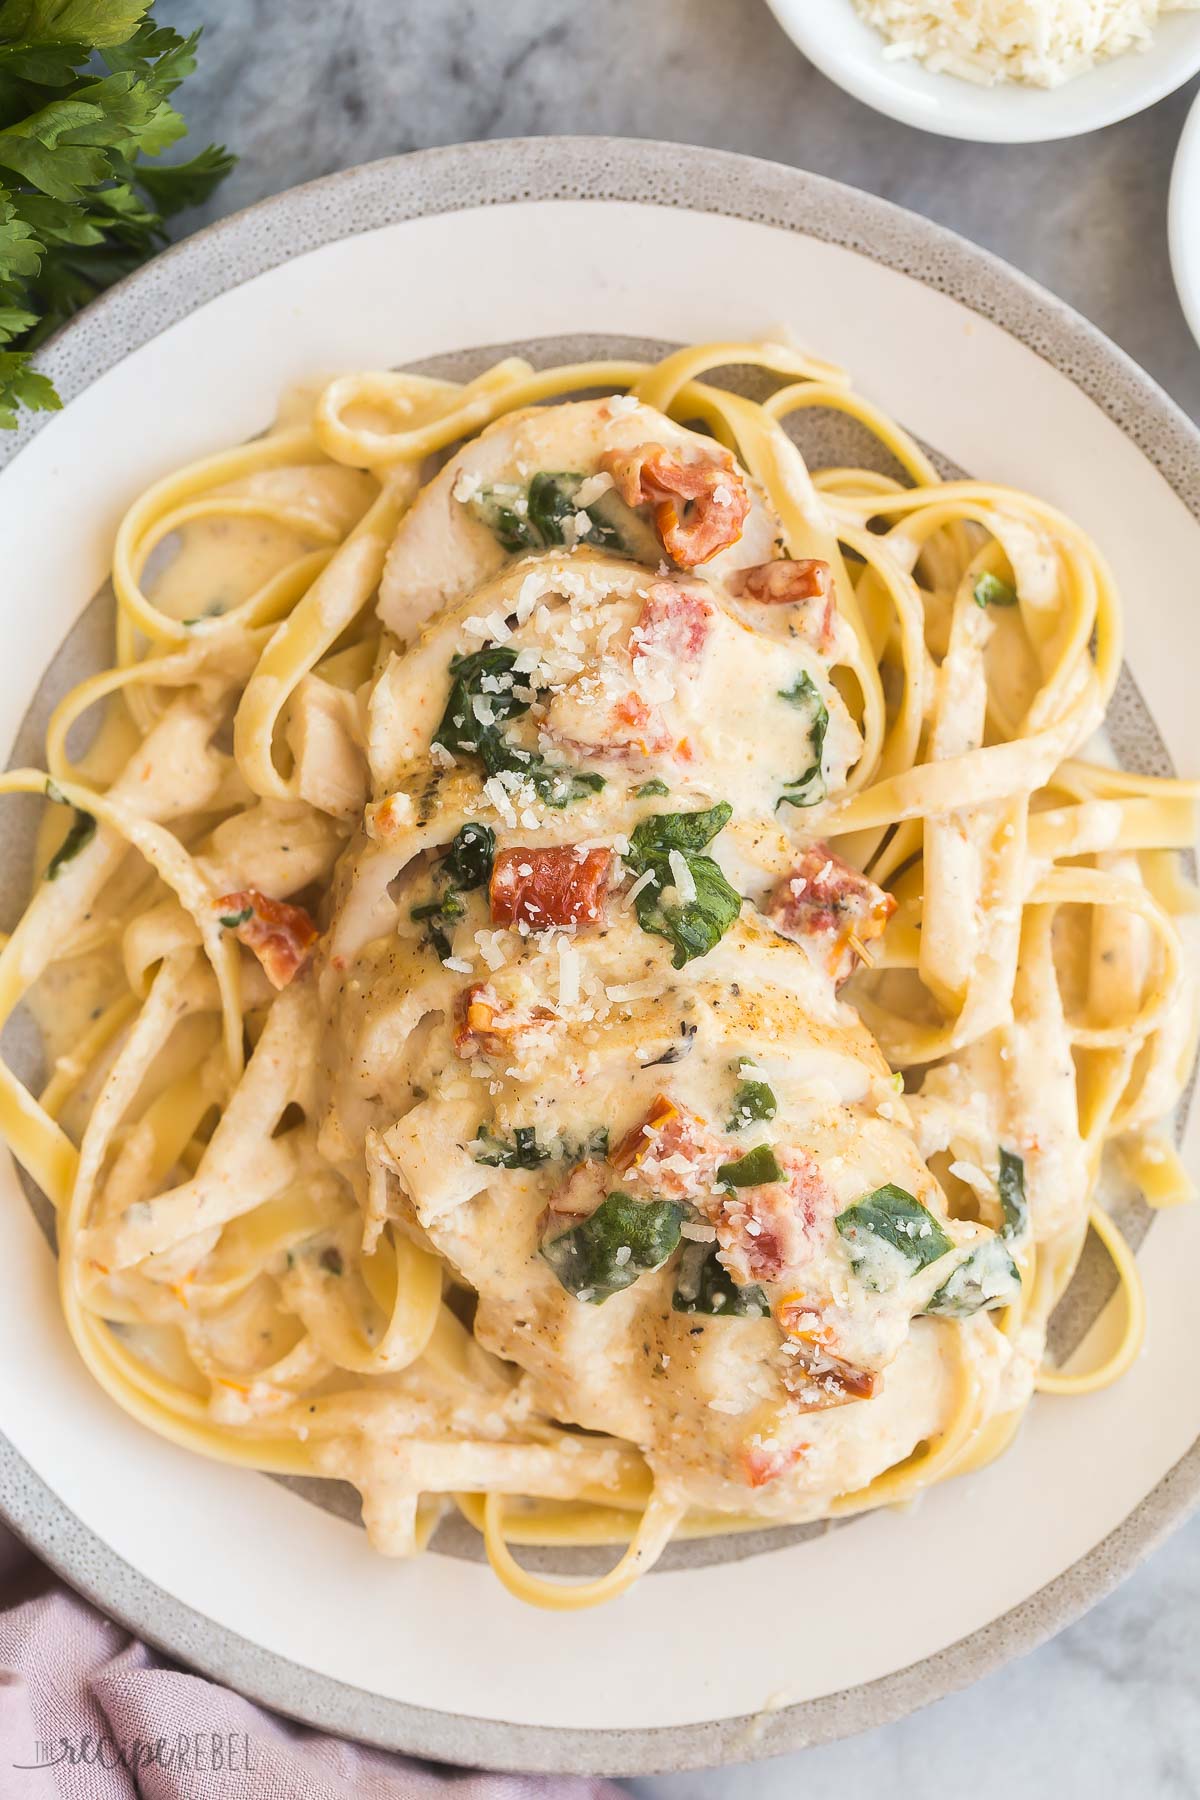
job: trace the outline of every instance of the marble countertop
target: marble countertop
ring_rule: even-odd
[[[1200,350],[1189,335],[1171,283],[1165,235],[1171,160],[1195,83],[1134,119],[1084,138],[1043,146],[968,146],[907,129],[871,112],[828,83],[796,51],[758,0],[360,0],[159,0],[157,16],[185,30],[206,25],[200,69],[181,95],[195,138],[225,140],[243,159],[210,205],[184,223],[199,224],[301,181],[374,157],[463,140],[558,133],[606,133],[693,142],[755,154],[832,176],[906,205],[990,248],[1076,306],[1144,366],[1200,422]],[[912,1718],[862,1737],[753,1767],[632,1783],[644,1800],[770,1800],[971,1794],[974,1800],[1012,1800],[1012,1795],[1168,1800],[1200,1793],[1200,1517],[1166,1543],[1119,1591],[1041,1650]]]

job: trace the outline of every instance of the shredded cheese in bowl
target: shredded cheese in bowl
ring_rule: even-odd
[[[863,17],[891,41],[883,54],[890,60],[917,58],[933,71],[947,73],[986,87],[1011,80],[1046,88],[1056,87],[1108,59],[1147,45],[1162,13],[1198,9],[1200,0],[854,0]]]

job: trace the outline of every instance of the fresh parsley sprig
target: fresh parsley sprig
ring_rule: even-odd
[[[154,0],[0,0],[0,429],[15,428],[20,410],[55,410],[61,404],[50,380],[28,363],[31,352],[93,297],[155,253],[167,241],[166,219],[206,199],[236,161],[222,146],[210,145],[188,162],[165,166],[152,162],[184,136],[187,128],[170,97],[194,68],[198,31],[185,38],[149,18]]]

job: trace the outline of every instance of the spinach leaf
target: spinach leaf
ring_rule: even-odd
[[[755,1122],[767,1122],[775,1117],[778,1103],[774,1092],[766,1082],[754,1078],[742,1080],[735,1091],[732,1114],[725,1128],[730,1131],[738,1131]],[[737,1065],[739,1072],[747,1065],[748,1059],[742,1058]]]
[[[680,1242],[681,1226],[688,1209],[680,1203],[661,1200],[638,1201],[628,1194],[617,1190],[609,1195],[587,1220],[542,1244],[540,1251],[562,1285],[578,1300],[596,1305],[631,1285],[643,1274],[661,1268]]]
[[[584,1140],[570,1141],[564,1138],[559,1140],[559,1154],[566,1163],[573,1164],[594,1159],[604,1159],[609,1155],[610,1137],[608,1126],[601,1126],[593,1129]]]
[[[427,921],[429,926],[425,939],[434,949],[440,961],[445,961],[452,952],[446,928],[461,919],[466,910],[460,894],[485,885],[490,879],[495,847],[495,834],[489,827],[469,822],[456,834],[447,853],[434,869],[435,894],[432,899],[411,907],[409,916],[414,922]]]
[[[464,916],[465,908],[457,893],[452,889],[448,889],[438,898],[416,905],[410,909],[410,918],[415,921],[435,919],[446,922],[455,922]]]
[[[670,850],[674,849],[686,855],[702,851],[724,828],[732,816],[732,806],[727,802],[722,802],[710,809],[685,813],[657,813],[644,820],[635,828],[630,841],[630,856],[624,859],[641,870],[657,859],[665,860]]]
[[[668,797],[670,790],[667,783],[660,778],[654,778],[638,786],[634,791],[635,797]]]
[[[687,1241],[682,1250],[672,1303],[673,1310],[680,1313],[749,1318],[769,1317],[770,1305],[763,1290],[757,1283],[740,1287],[717,1257],[717,1244]]]
[[[500,740],[500,755],[484,760],[489,774],[511,771],[518,774],[531,785],[544,803],[557,811],[591,793],[601,791],[606,784],[603,776],[593,771],[574,771],[564,766],[551,764],[538,753],[519,750]]]
[[[552,1151],[538,1144],[534,1127],[515,1126],[513,1141],[489,1133],[481,1124],[476,1134],[475,1143],[484,1146],[474,1151],[476,1161],[487,1166],[513,1169],[534,1170],[551,1157]]]
[[[76,858],[92,839],[96,831],[96,817],[74,808],[72,823],[61,845],[51,858],[45,869],[43,878],[48,881],[55,880],[66,865]]]
[[[1020,1156],[1001,1147],[999,1151],[999,1171],[997,1185],[1004,1222],[1002,1234],[1007,1239],[1022,1237],[1028,1229],[1028,1205],[1025,1191],[1024,1162]]]
[[[1016,605],[1018,596],[1014,588],[1008,583],[991,573],[984,573],[979,576],[974,585],[972,592],[974,601],[981,609],[991,605],[1003,607],[1011,607]]]
[[[780,690],[780,696],[801,711],[809,738],[809,764],[801,775],[794,780],[785,783],[785,788],[797,791],[784,793],[776,804],[807,808],[827,798],[827,788],[823,771],[823,750],[829,723],[828,709],[819,690],[807,672],[801,672],[790,690]]]
[[[459,830],[439,868],[452,889],[465,892],[487,885],[491,877],[495,848],[495,834],[489,826],[469,822]]]
[[[481,489],[469,502],[472,511],[494,534],[503,548],[512,554],[562,545],[567,541],[565,522],[585,517],[585,526],[575,525],[574,540],[627,553],[627,546],[619,529],[594,506],[580,510],[575,498],[586,477],[579,473],[541,471],[534,475],[527,488],[505,482]]]
[[[558,809],[604,787],[604,777],[595,772],[578,772],[549,763],[539,752],[512,745],[499,728],[503,722],[527,714],[532,699],[518,695],[514,667],[518,653],[504,646],[492,646],[466,656],[455,656],[450,663],[451,687],[446,707],[432,742],[453,755],[467,753],[480,757],[488,777],[510,773],[529,783],[548,806]],[[481,721],[474,707],[478,699],[485,716]]]
[[[462,751],[480,754],[483,739],[499,722],[527,713],[531,701],[517,697],[513,672],[518,652],[503,646],[492,646],[468,655],[453,657],[450,664],[451,687],[446,707],[433,739],[434,744],[453,754]],[[492,713],[492,723],[484,726],[476,717],[474,707],[476,698],[485,701]],[[485,678],[498,685],[498,691],[485,691],[482,684]]]
[[[567,541],[563,522],[569,517],[578,521],[580,513],[575,497],[585,478],[577,473],[553,473],[541,471],[531,479],[528,496],[528,517],[546,546],[557,545]],[[622,534],[612,521],[602,516],[596,506],[581,509],[587,521],[586,528],[576,524],[575,540],[624,552],[626,547]]]
[[[699,853],[723,829],[733,812],[729,804],[724,802],[710,809],[688,813],[657,814],[641,822],[633,832],[624,862],[638,877],[649,872],[654,879],[639,891],[634,902],[639,924],[646,933],[662,936],[674,946],[673,966],[678,969],[711,951],[738,918],[744,900],[728,882],[716,861]],[[664,904],[661,895],[675,885],[669,857],[672,850],[683,856],[696,890],[694,899]]]
[[[777,1160],[772,1145],[760,1144],[747,1152],[739,1159],[719,1165],[717,1172],[717,1180],[720,1185],[731,1187],[756,1186],[784,1181],[786,1177]]]
[[[845,1242],[852,1269],[871,1291],[886,1291],[900,1280],[933,1262],[952,1249],[954,1245],[932,1214],[913,1196],[895,1184],[886,1184],[844,1210],[835,1220],[835,1226]],[[898,1270],[893,1253],[898,1253],[908,1270]]]
[[[968,1317],[980,1310],[1007,1306],[1014,1301],[1021,1285],[1020,1274],[1003,1240],[998,1237],[991,1237],[979,1244],[933,1295],[924,1310],[929,1315],[959,1319]]]
[[[556,1157],[571,1165],[595,1158],[606,1158],[609,1148],[609,1133],[607,1127],[596,1127],[585,1139],[577,1141],[559,1139],[555,1148],[539,1144],[534,1127],[516,1126],[511,1140],[491,1132],[482,1124],[477,1131],[474,1142],[479,1146],[474,1153],[476,1161],[487,1166],[531,1170]]]
[[[542,540],[528,518],[528,492],[517,484],[500,483],[482,488],[467,502],[471,511],[493,534],[505,550],[513,554],[542,547]]]

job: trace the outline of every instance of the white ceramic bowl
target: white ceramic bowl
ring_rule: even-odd
[[[1181,305],[1193,333],[1200,343],[1200,100],[1199,96],[1192,108],[1179,143],[1172,176],[1169,206],[1169,233],[1171,264]]]
[[[1177,88],[1200,68],[1200,11],[1175,13],[1163,19],[1146,51],[1132,51],[1052,90],[1007,83],[988,89],[949,75],[932,73],[915,60],[889,60],[884,55],[886,40],[860,17],[852,0],[767,0],[779,23],[806,56],[830,79],[873,109],[920,129],[961,139],[990,142],[1032,142],[1064,138],[1094,130],[1138,113]]]

